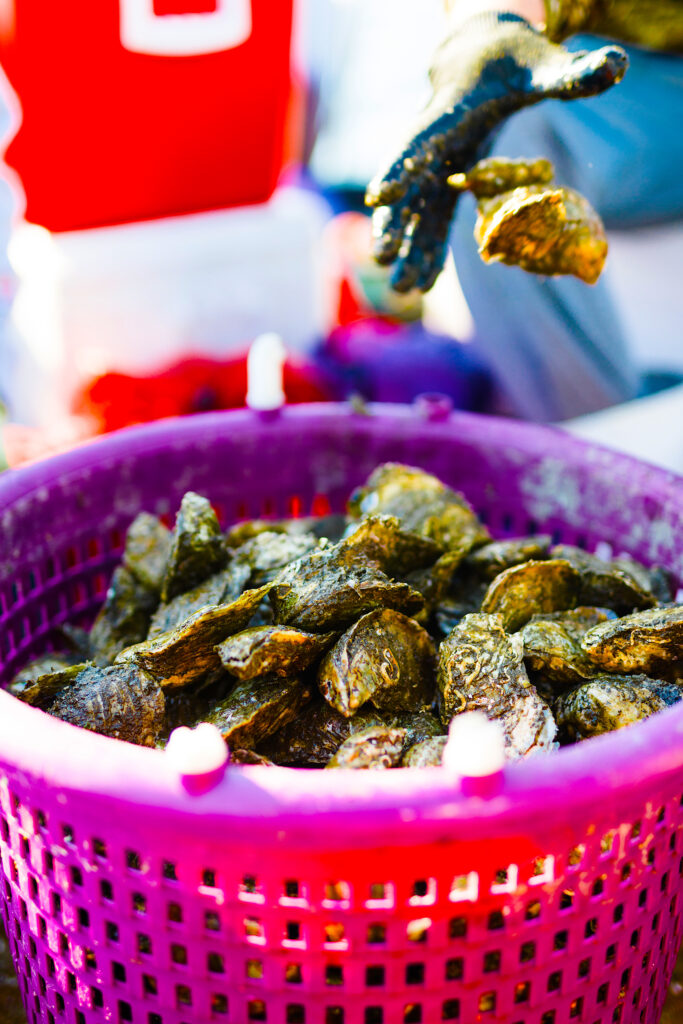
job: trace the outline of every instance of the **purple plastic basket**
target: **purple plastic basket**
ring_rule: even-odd
[[[162,752],[129,746],[60,723],[0,692],[0,840],[5,922],[30,1023],[243,1024],[435,1024],[442,1021],[490,1024],[657,1024],[681,937],[681,882],[683,847],[683,710],[673,708],[636,727],[506,769],[497,795],[469,797],[445,769],[336,773],[231,766],[210,791],[190,796]],[[350,491],[382,460],[420,464],[466,494],[497,536],[544,530],[591,550],[600,542],[683,575],[683,480],[548,429],[461,414],[429,416],[407,407],[381,407],[364,416],[330,405],[291,408],[268,420],[245,411],[197,416],[124,431],[76,451],[0,478],[0,662],[5,683],[26,660],[50,648],[59,623],[91,619],[122,549],[123,532],[139,509],[173,515],[184,491],[191,487],[214,501],[226,524],[240,517],[342,509]]]

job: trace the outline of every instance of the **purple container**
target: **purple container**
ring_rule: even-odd
[[[683,868],[683,708],[671,709],[634,728],[506,768],[497,794],[472,796],[443,768],[366,774],[230,766],[206,793],[188,794],[163,752],[138,748],[73,728],[0,693],[0,851],[2,856],[3,914],[30,1022],[183,1024],[267,1022],[271,1024],[474,1024],[657,1024],[681,937],[681,875]],[[462,414],[429,416],[429,403],[419,410],[387,406],[356,416],[346,406],[294,407],[268,419],[244,411],[196,416],[123,431],[79,450],[0,477],[0,661],[4,683],[29,658],[51,648],[58,624],[91,618],[103,595],[128,524],[140,509],[173,515],[188,487],[208,495],[228,523],[240,517],[342,509],[349,493],[380,461],[395,460],[420,465],[465,492],[497,537],[543,530],[591,550],[600,542],[683,575],[683,480],[551,430]]]

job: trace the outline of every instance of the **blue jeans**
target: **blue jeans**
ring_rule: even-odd
[[[504,407],[514,414],[539,421],[561,420],[593,411],[636,397],[639,375],[630,358],[623,328],[605,281],[591,287],[573,278],[543,278],[509,267],[482,263],[472,236],[475,217],[474,201],[467,195],[458,210],[451,241],[460,283],[475,321],[477,350],[494,376]],[[629,47],[630,64],[623,82],[601,97],[573,102],[548,101],[515,115],[503,128],[492,150],[492,155],[546,157],[555,163],[557,182],[581,191],[599,211],[607,227],[629,228],[673,221],[683,217],[683,58]],[[578,37],[571,42],[571,49],[592,48],[605,42],[593,37]]]

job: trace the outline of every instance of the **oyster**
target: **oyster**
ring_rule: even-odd
[[[312,634],[289,626],[275,625],[259,627],[252,627],[230,637],[218,646],[217,650],[222,663],[231,674],[242,680],[248,680],[265,674],[289,677],[303,671],[319,660],[338,637],[338,633]]]
[[[443,735],[444,731],[440,719],[427,708],[423,708],[419,711],[401,712],[395,714],[387,715],[389,725],[406,730],[406,747],[413,746],[426,740]]]
[[[555,704],[556,720],[563,734],[571,740],[580,740],[625,727],[648,717],[681,700],[683,692],[678,685],[651,679],[644,675],[609,675],[597,677],[560,697]]]
[[[370,726],[386,724],[380,715],[369,705],[351,718],[343,716],[320,697],[315,698],[304,708],[294,721],[286,725],[260,745],[260,752],[278,764],[310,766],[324,766],[348,737],[354,733]]]
[[[177,515],[161,588],[161,598],[166,603],[179,594],[195,586],[222,568],[228,560],[228,553],[216,514],[207,499],[189,490],[184,495]]]
[[[305,631],[320,632],[336,629],[343,629],[362,615],[377,608],[388,607],[410,614],[419,611],[423,604],[423,598],[407,584],[391,580],[374,562],[349,549],[343,542],[317,551],[291,564],[281,571],[274,583],[270,596],[276,622],[294,625]]]
[[[234,554],[235,562],[249,567],[249,580],[251,586],[259,586],[274,579],[282,568],[318,548],[320,543],[317,537],[312,533],[290,534],[283,532],[262,531],[244,544]]]
[[[580,578],[578,570],[565,560],[531,561],[509,568],[498,575],[489,586],[482,602],[481,611],[488,614],[501,614],[506,631],[513,632],[519,629],[535,614],[569,609],[576,605]]]
[[[414,532],[433,540],[444,550],[457,549],[464,555],[473,548],[490,540],[490,536],[464,497],[446,486],[434,476],[421,469],[396,463],[387,463],[380,466],[372,473],[363,487],[357,489],[351,496],[348,507],[351,515],[357,517],[373,514],[396,516],[404,530]]]
[[[228,567],[214,574],[192,589],[179,594],[168,602],[159,605],[152,617],[146,639],[150,640],[178,626],[207,605],[230,604],[238,598],[246,586],[250,575],[249,566],[232,562]]]
[[[210,670],[220,667],[220,660],[214,648],[230,635],[244,629],[268,590],[267,586],[247,591],[230,604],[205,606],[176,627],[152,639],[136,645],[121,653],[118,660],[136,661],[157,679],[164,690],[177,689],[193,683]]]
[[[490,718],[498,720],[503,728],[507,757],[512,758],[523,757],[536,751],[552,749],[556,728],[551,712],[530,682],[523,664],[523,641],[520,634],[510,636],[505,632],[501,615],[472,614],[466,616],[440,645],[438,676],[440,714],[446,727],[454,715],[466,711],[481,710]]]
[[[559,545],[551,549],[551,557],[566,561],[580,572],[578,599],[580,604],[612,608],[618,615],[650,607],[656,602],[650,590],[642,587],[634,575],[624,569],[623,563],[607,562],[581,549],[567,545]]]
[[[351,553],[356,553],[378,563],[382,570],[391,576],[405,576],[415,570],[420,570],[435,563],[441,554],[441,549],[436,542],[417,533],[402,529],[398,519],[394,516],[384,515],[368,515],[357,523],[353,523],[343,538],[344,549]]]
[[[676,663],[683,659],[683,606],[678,606],[648,609],[597,625],[587,632],[581,642],[582,648],[594,663],[607,671],[657,673],[661,670],[676,671]]]
[[[25,703],[45,710],[60,692],[70,686],[85,668],[91,666],[90,662],[75,664],[70,664],[49,654],[34,661],[15,676],[8,689],[11,694]]]
[[[549,684],[552,693],[557,694],[570,687],[578,685],[596,675],[596,667],[582,650],[579,641],[565,625],[562,621],[535,616],[520,631],[524,646],[524,662],[531,679],[535,682],[537,676],[541,678],[546,692]]]
[[[626,573],[635,580],[639,587],[653,598],[657,603],[667,603],[673,600],[675,592],[675,579],[673,574],[663,566],[657,565],[647,567],[626,555],[622,555],[612,560],[611,564]]]
[[[93,624],[89,639],[92,660],[101,665],[110,664],[122,650],[143,640],[147,634],[151,616],[158,604],[158,595],[138,582],[131,572],[122,565],[114,570],[104,603]]]
[[[318,683],[322,694],[336,710],[349,717],[369,700],[378,708],[390,711],[408,710],[430,702],[433,696],[436,656],[433,642],[427,633],[413,620],[392,609],[379,609],[364,616],[349,629],[323,659],[318,672]]]
[[[213,708],[206,719],[218,728],[231,749],[252,749],[268,736],[297,717],[301,708],[310,700],[313,690],[298,678],[284,680],[277,677],[262,677],[261,679],[238,683],[228,696]]]
[[[462,554],[459,550],[453,549],[442,554],[432,566],[409,573],[405,581],[423,596],[425,603],[424,611],[419,614],[421,619],[427,619],[445,599],[452,584],[455,573],[462,559]]]
[[[85,666],[69,686],[58,694],[47,710],[52,715],[74,725],[112,737],[140,745],[154,746],[165,727],[165,701],[163,692],[154,678],[136,663],[123,663],[107,667]]]
[[[340,747],[325,768],[371,769],[373,770],[394,768],[399,764],[405,745],[405,730],[382,725],[369,727],[350,736]]]
[[[403,767],[428,767],[441,765],[444,750],[448,741],[448,736],[442,735],[426,739],[410,747],[404,755],[401,763]]]
[[[126,534],[123,564],[144,587],[158,595],[161,590],[162,584],[171,547],[171,533],[157,517],[146,512],[141,512],[132,522]]]
[[[236,749],[231,751],[230,761],[234,764],[249,765],[274,766],[274,763],[267,758],[251,750],[243,749]]]
[[[493,541],[471,552],[464,561],[463,568],[469,569],[474,577],[489,582],[506,569],[531,560],[538,561],[548,558],[552,541],[550,535],[538,535]]]

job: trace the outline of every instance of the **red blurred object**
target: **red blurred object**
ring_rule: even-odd
[[[230,360],[215,360],[203,358],[191,358],[180,361],[157,375],[149,377],[139,377],[110,372],[89,383],[76,400],[73,413],[91,420],[95,433],[103,433],[125,426],[195,412],[244,406],[247,387],[246,353]],[[319,371],[314,366],[289,359],[284,366],[284,389],[288,403],[329,400],[332,395]]]
[[[6,163],[19,174],[26,196],[26,219],[57,232],[265,201],[271,195],[282,167],[285,123],[290,97],[290,48],[292,0],[105,0],[72,0],[68,4],[44,0],[6,0],[0,27],[0,62],[21,106],[22,122],[6,153]]]

